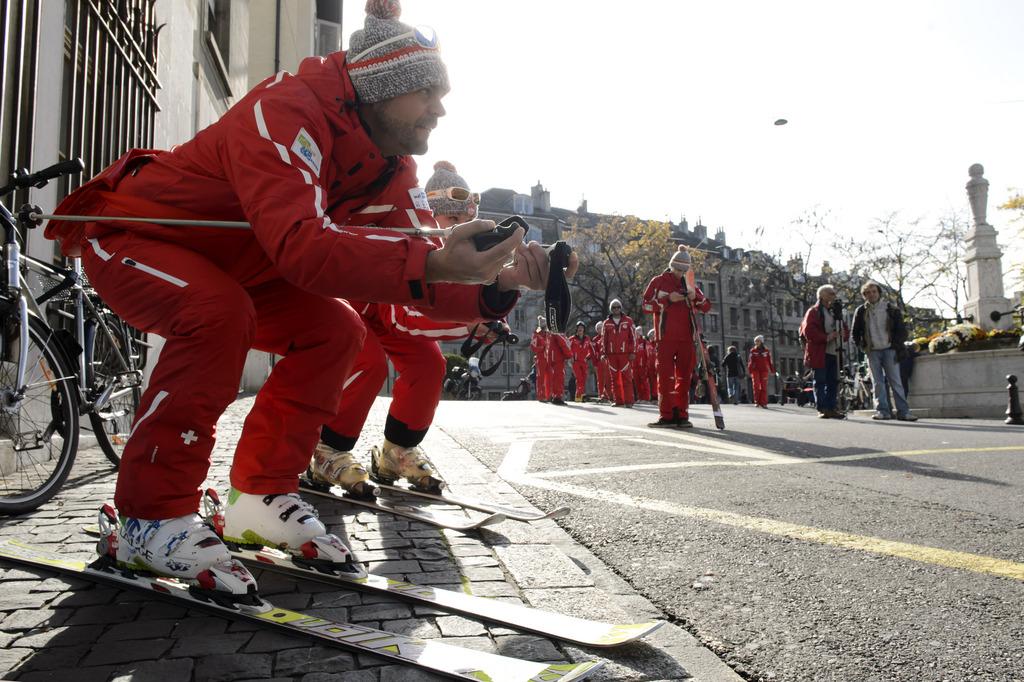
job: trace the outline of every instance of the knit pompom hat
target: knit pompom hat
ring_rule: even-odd
[[[454,216],[465,214],[472,216],[476,215],[476,204],[470,199],[459,201],[443,195],[431,196],[431,192],[441,192],[453,187],[457,187],[469,190],[469,184],[456,171],[455,166],[447,161],[438,161],[434,166],[434,172],[425,185],[425,190],[428,194],[428,202],[435,216]]]
[[[691,265],[691,258],[684,246],[680,245],[670,258],[669,265],[670,269],[674,267],[683,269],[685,272]]]
[[[620,299],[616,298],[613,298],[609,304],[609,311],[611,311],[615,306],[619,306],[621,308],[622,305]]]
[[[350,38],[346,59],[350,77],[360,101],[370,103],[383,101],[424,88],[438,87],[447,93],[449,87],[448,73],[439,53],[437,38],[432,29],[425,27],[413,27],[400,22],[401,6],[399,0],[368,0],[365,9],[367,15],[363,29],[355,31]]]

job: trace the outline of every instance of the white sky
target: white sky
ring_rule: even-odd
[[[526,193],[539,179],[550,192],[553,205],[574,209],[585,195],[591,211],[678,221],[684,213],[693,225],[700,216],[711,232],[724,227],[730,246],[799,252],[787,245],[791,221],[814,205],[831,211],[837,226],[853,235],[893,209],[929,224],[952,208],[970,216],[964,189],[970,164],[982,163],[990,183],[989,219],[1011,251],[1002,265],[1024,258],[1024,249],[1007,212],[996,210],[1014,187],[1024,189],[1024,3],[1020,0],[904,0],[836,2],[520,0],[404,0],[402,21],[436,28],[454,89],[444,101],[448,112],[432,135],[430,152],[419,160],[421,183],[429,177],[434,160],[449,159],[476,190],[503,187]],[[344,40],[364,23],[363,1],[344,2]],[[764,225],[766,240],[757,244],[753,230]],[[780,117],[790,120],[787,126],[772,125]]]

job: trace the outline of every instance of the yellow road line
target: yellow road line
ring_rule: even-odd
[[[1024,582],[1024,564],[988,556],[924,546],[839,531],[823,529],[766,518],[748,516],[726,511],[681,505],[665,501],[636,497],[613,491],[593,489],[566,483],[552,481],[526,474],[532,446],[530,442],[520,442],[512,445],[498,472],[506,480],[602,502],[607,502],[682,517],[693,518],[763,533],[831,546],[902,558],[929,564],[1016,580]],[[933,451],[922,450],[905,452],[924,453]]]
[[[802,458],[784,456],[780,459],[773,460],[739,461],[729,460],[672,462],[602,467],[584,469],[535,472],[533,476],[547,478],[557,478],[650,470],[711,467],[760,467],[780,465],[792,465],[823,464],[881,458],[904,457],[939,454],[961,454],[1024,451],[1024,445],[1019,446],[1000,446],[969,448],[921,449],[915,450],[860,453],[830,457]],[[707,454],[724,454],[719,451],[709,449]],[[655,445],[670,445],[667,443],[651,443]]]

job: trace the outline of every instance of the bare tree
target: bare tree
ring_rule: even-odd
[[[581,318],[590,324],[607,316],[610,301],[616,298],[621,300],[624,312],[639,322],[642,316],[641,307],[642,295],[650,279],[664,270],[672,253],[677,248],[671,238],[668,224],[655,221],[642,221],[632,216],[622,217],[617,216],[604,219],[595,226],[576,225],[570,228],[568,238],[580,259],[580,267],[572,283],[574,304]]]
[[[885,216],[875,219],[866,239],[859,235],[836,242],[835,247],[843,251],[852,264],[851,271],[861,273],[877,281],[895,294],[898,305],[904,309],[935,290],[939,275],[932,266],[934,258],[933,253],[939,246],[941,239],[939,232],[922,229],[920,218],[907,221],[901,219],[898,212],[892,212]]]

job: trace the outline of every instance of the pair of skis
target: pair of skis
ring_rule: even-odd
[[[710,363],[709,354],[703,336],[702,326],[692,303],[687,297],[686,301],[689,309],[694,346],[698,361],[698,377],[707,383],[709,400],[711,404],[716,427],[720,430],[725,430],[724,416],[721,407],[716,380],[710,371]],[[692,267],[685,272],[686,285],[689,291],[697,291],[695,280],[695,273]]]
[[[501,682],[569,681],[586,678],[602,665],[598,661],[570,664],[546,664],[462,648],[436,640],[425,640],[348,623],[332,621],[277,607],[257,597],[249,603],[232,603],[174,580],[149,576],[113,567],[110,559],[103,557],[90,564],[26,544],[15,538],[5,538],[0,543],[0,559],[31,567],[47,569],[115,587],[139,591],[174,601],[187,607],[196,608],[360,653],[378,656],[400,663],[411,665],[454,679]],[[388,590],[398,596],[401,590]]]
[[[402,486],[377,484],[382,494],[369,499],[348,495],[342,487],[316,483],[305,477],[300,482],[300,489],[304,492],[373,510],[388,513],[442,528],[460,531],[474,530],[509,520],[529,522],[561,518],[568,514],[571,509],[563,506],[546,513],[533,513],[480,500],[425,492]],[[485,516],[469,520],[465,518],[403,503],[402,499],[423,500],[458,506],[468,510],[483,512]]]

